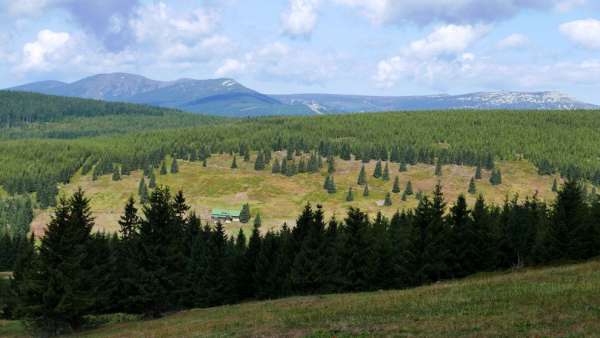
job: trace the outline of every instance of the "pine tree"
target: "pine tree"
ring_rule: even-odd
[[[231,169],[237,169],[238,167],[236,159],[236,156],[234,155],[231,166]]]
[[[174,157],[173,157],[171,165],[170,172],[171,174],[175,174],[179,172],[178,163],[176,158]]]
[[[556,178],[554,178],[552,186],[552,192],[558,192],[558,183]]]
[[[248,223],[251,217],[250,211],[250,207],[248,203],[245,203],[242,207],[239,218],[241,223]]]
[[[152,189],[156,188],[157,187],[156,178],[155,173],[154,175],[154,170],[151,170],[149,176],[149,182],[148,187]]]
[[[405,161],[402,161],[400,164],[399,168],[399,172],[406,172],[408,170],[407,165]]]
[[[369,195],[369,191],[368,184],[365,184],[363,192],[363,196],[366,197],[370,196]]]
[[[476,168],[475,174],[475,178],[476,180],[480,180],[482,177],[482,173],[481,164],[478,164]]]
[[[330,155],[327,159],[328,169],[328,174],[332,174],[336,171],[335,166],[335,161],[334,157]]]
[[[244,152],[244,156],[243,158],[244,162],[249,162],[250,160],[250,153],[249,149],[246,149],[245,154]]]
[[[112,179],[114,181],[119,181],[121,180],[121,176],[119,167],[117,166],[115,166],[113,170]]]
[[[373,286],[372,281],[374,276],[373,247],[373,242],[369,232],[370,224],[368,215],[355,208],[350,208],[345,223],[343,230],[345,240],[340,249],[341,259],[344,263],[341,270],[343,278],[343,290],[347,291],[370,290]]]
[[[411,181],[408,181],[405,188],[404,193],[405,194],[408,196],[413,195],[413,190]]]
[[[328,180],[328,184],[326,188],[328,193],[330,194],[334,194],[337,192],[336,187],[333,176],[330,175]]]
[[[468,192],[470,194],[476,194],[477,190],[474,178],[471,178],[469,183]]]
[[[378,160],[375,167],[373,175],[373,177],[377,178],[381,178],[383,174],[382,171],[382,165],[381,160]]]
[[[206,168],[207,166],[207,160],[208,159],[204,158],[202,164],[202,166]]]
[[[391,194],[388,192],[385,197],[384,204],[384,206],[390,206],[392,205],[392,201]]]
[[[442,165],[440,160],[438,158],[438,161],[436,163],[435,172],[435,176],[441,177],[443,174],[442,169]]]
[[[19,311],[30,324],[46,334],[54,335],[80,329],[84,323],[84,316],[91,313],[96,303],[95,295],[98,287],[94,282],[94,263],[90,256],[89,249],[91,241],[91,232],[94,222],[90,212],[89,201],[84,195],[83,190],[79,190],[67,201],[62,199],[56,209],[55,214],[48,226],[39,248],[39,259],[34,270],[27,274],[26,278],[18,287],[20,295],[18,307]]]
[[[272,172],[273,174],[281,172],[280,163],[279,159],[276,158],[273,163],[272,166]]]
[[[140,180],[138,187],[138,193],[140,200],[141,203],[144,204],[148,202],[148,189],[146,185],[144,177],[143,176]]]
[[[494,169],[492,172],[490,179],[490,183],[493,185],[498,185],[502,184],[502,178],[501,173],[499,169]]]
[[[160,175],[166,175],[167,173],[167,169],[166,162],[164,161],[162,161],[160,171]]]
[[[359,185],[363,185],[367,184],[367,181],[365,167],[366,166],[362,165],[358,178],[357,183]]]
[[[266,169],[265,168],[265,161],[264,156],[262,152],[259,152],[256,159],[254,167],[254,169],[258,171]]]
[[[261,216],[259,212],[257,212],[255,217],[254,218],[254,227],[259,228],[261,227],[262,223]]]
[[[389,174],[389,169],[388,162],[386,162],[385,165],[384,170],[382,175],[382,179],[385,181],[389,181],[390,177]]]
[[[401,189],[400,188],[399,178],[400,177],[396,176],[394,182],[392,192],[395,193],[400,193]]]
[[[351,202],[354,201],[354,196],[353,192],[352,187],[350,187],[347,194],[346,199],[347,202]]]

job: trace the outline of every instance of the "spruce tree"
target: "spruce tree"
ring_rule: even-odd
[[[229,303],[233,294],[234,288],[231,282],[231,274],[228,265],[230,258],[229,252],[227,246],[227,237],[222,225],[219,221],[215,227],[214,231],[211,232],[207,245],[206,270],[200,283],[204,289],[204,304],[207,306],[216,306]]]
[[[441,160],[437,159],[439,160],[436,162],[435,172],[435,176],[441,177],[443,175],[442,168]]]
[[[262,223],[260,212],[257,212],[255,218],[254,216],[254,221],[253,223],[254,227],[259,228],[261,227]]]
[[[149,176],[149,182],[148,187],[152,189],[156,188],[157,187],[156,178],[155,173],[154,175],[154,170],[151,170]]]
[[[499,185],[502,184],[502,178],[501,173],[499,169],[494,169],[492,172],[490,179],[490,183],[495,186],[495,185]]]
[[[114,181],[119,181],[121,180],[121,176],[119,167],[117,166],[115,166],[113,170],[112,179]]]
[[[236,156],[234,155],[231,166],[231,169],[237,169],[238,167],[236,159]]]
[[[335,161],[334,157],[330,155],[327,159],[328,169],[328,174],[332,174],[336,171],[335,166]]]
[[[160,171],[160,175],[166,175],[167,173],[167,169],[166,162],[164,161],[162,161]]]
[[[244,156],[243,158],[244,162],[249,162],[250,160],[250,153],[249,149],[246,149],[245,154],[244,152]]]
[[[353,192],[352,187],[350,187],[347,194],[346,199],[347,202],[351,202],[354,201],[354,196]]]
[[[384,204],[384,206],[390,206],[392,205],[392,201],[391,194],[388,192],[385,197]]]
[[[272,166],[272,172],[273,174],[281,172],[280,163],[279,159],[276,158],[273,163]]]
[[[348,291],[370,290],[373,286],[372,282],[374,274],[373,242],[369,232],[370,224],[367,214],[362,212],[358,209],[350,208],[347,215],[343,229],[343,235],[345,239],[340,249],[341,259],[344,263],[341,270],[343,278],[343,290]]]
[[[363,196],[366,197],[370,196],[369,195],[369,191],[368,184],[365,184],[363,192]]]
[[[89,201],[80,188],[69,200],[62,199],[56,209],[55,214],[48,226],[39,249],[39,259],[34,270],[27,274],[26,280],[18,287],[20,295],[18,307],[19,311],[28,322],[34,327],[49,335],[54,335],[80,329],[84,323],[84,317],[92,312],[96,303],[97,285],[94,280],[94,263],[90,256],[91,231],[94,224],[89,205]]]
[[[558,192],[558,183],[556,178],[554,178],[552,186],[552,192]]]
[[[330,194],[335,194],[337,191],[333,176],[332,177],[330,174],[327,188],[327,192]]]
[[[375,167],[373,175],[373,177],[377,178],[381,178],[383,174],[382,171],[382,165],[381,160],[378,160]]]
[[[202,166],[206,168],[207,166],[207,160],[208,159],[204,158],[202,164]]]
[[[475,178],[476,180],[480,180],[482,177],[482,173],[481,164],[478,164],[476,168],[475,174]]]
[[[405,194],[408,196],[413,195],[413,190],[411,181],[408,181],[405,188],[404,193]]]
[[[266,169],[265,168],[265,161],[264,156],[262,152],[259,152],[256,159],[254,167],[254,169],[258,171]]]
[[[399,168],[399,172],[406,172],[408,170],[407,165],[405,161],[402,161],[400,164]]]
[[[176,158],[174,157],[173,157],[171,165],[170,172],[171,174],[175,174],[179,172],[178,163]]]
[[[282,175],[287,175],[289,171],[288,166],[288,161],[286,159],[282,159],[280,171]]]
[[[476,194],[477,190],[475,180],[474,178],[471,178],[469,184],[468,189],[468,193],[471,194]]]
[[[146,185],[144,177],[143,176],[140,180],[138,187],[138,194],[140,199],[140,203],[144,204],[148,202],[148,198],[149,194],[148,193],[148,189]]]
[[[365,167],[366,166],[362,165],[358,178],[357,183],[359,185],[363,185],[367,184],[367,181]]]
[[[400,193],[401,189],[400,188],[399,178],[400,177],[396,176],[394,182],[392,190],[393,193]]]
[[[241,223],[248,223],[251,217],[250,211],[250,207],[248,203],[245,203],[242,207],[239,218]]]
[[[388,162],[386,162],[385,165],[382,176],[382,179],[385,181],[389,181],[390,178],[389,173],[389,169]]]

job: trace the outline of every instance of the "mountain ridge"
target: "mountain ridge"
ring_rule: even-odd
[[[585,109],[594,109],[598,106],[580,101],[560,92],[552,91],[539,91],[529,92],[509,91],[477,92],[457,95],[439,94],[430,95],[382,96],[326,94],[313,93],[273,95],[265,94],[244,86],[232,78],[220,78],[200,80],[185,78],[169,81],[154,80],[137,74],[121,73],[107,73],[94,75],[69,83],[51,80],[31,83],[7,89],[15,91],[27,91],[51,95],[86,98],[142,104],[178,109],[190,112],[232,117],[274,115],[302,115],[353,113],[385,111],[429,110],[482,109],[560,109],[564,110]]]

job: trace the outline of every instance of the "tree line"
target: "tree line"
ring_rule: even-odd
[[[156,188],[139,211],[132,197],[128,202],[121,217],[119,234],[92,233],[94,223],[88,201],[81,189],[68,199],[61,199],[46,232],[38,246],[32,238],[20,248],[11,282],[3,309],[4,316],[23,319],[33,328],[52,334],[79,330],[90,316],[107,313],[122,312],[158,317],[168,311],[231,304],[250,299],[271,299],[286,296],[406,288],[469,275],[478,272],[544,264],[551,262],[584,260],[600,254],[600,198],[584,196],[581,185],[570,179],[559,189],[556,201],[550,206],[534,197],[519,202],[516,197],[500,206],[488,204],[481,195],[471,208],[462,195],[448,208],[440,185],[431,194],[421,196],[415,210],[399,211],[389,219],[379,213],[373,218],[358,209],[350,208],[344,219],[325,219],[323,207],[306,205],[292,228],[285,224],[277,231],[261,232],[260,217],[255,217],[255,223],[249,239],[242,230],[235,236],[228,236],[221,224],[202,226],[199,218],[191,211],[181,191],[174,195],[165,187]]]

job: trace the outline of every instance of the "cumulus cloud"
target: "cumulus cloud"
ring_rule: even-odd
[[[309,36],[313,31],[317,23],[317,9],[319,5],[319,0],[290,0],[288,9],[281,15],[281,21],[284,33],[293,36]]]
[[[514,33],[504,38],[497,43],[497,47],[500,49],[516,49],[521,48],[529,44],[530,41],[529,41],[528,37],[522,34]]]
[[[401,1],[393,0],[332,0],[336,3],[356,8],[373,21],[380,24],[396,24],[415,23],[419,25],[425,25],[436,22],[453,23],[461,24],[470,23],[492,22],[509,18],[526,9],[545,10],[554,8],[558,4],[563,3],[568,0],[488,0],[484,1],[478,0],[405,0]]]
[[[54,67],[57,62],[62,61],[61,59],[64,54],[64,48],[71,39],[70,34],[65,32],[55,32],[46,29],[39,32],[36,40],[25,44],[23,48],[23,58],[21,63],[18,68],[23,71],[36,70],[46,70]]]
[[[311,84],[315,84],[332,78],[336,76],[338,72],[338,66],[341,61],[341,56],[324,53],[317,53],[310,50],[298,48],[293,48],[281,42],[274,42],[247,53],[242,58],[230,59],[226,60],[215,72],[215,76],[250,75],[268,81],[288,81],[296,83]]]
[[[600,49],[600,21],[593,19],[587,19],[585,20],[579,20],[566,23],[560,25],[560,32],[577,45],[590,49]]]
[[[439,26],[425,38],[414,41],[404,48],[399,55],[380,61],[377,66],[377,72],[375,79],[381,87],[390,87],[396,84],[400,79],[405,77],[430,81],[434,81],[436,74],[447,73],[453,67],[468,67],[468,63],[476,59],[474,54],[465,52],[467,48],[483,37],[489,30],[489,26],[455,25]]]

